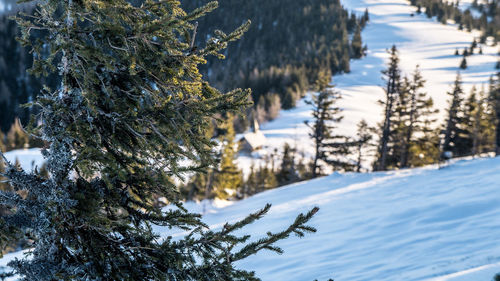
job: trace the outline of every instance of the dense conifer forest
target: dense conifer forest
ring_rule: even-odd
[[[362,57],[366,49],[362,42],[361,31],[369,17],[367,12],[361,17],[357,17],[343,8],[339,0],[323,0],[319,1],[303,0],[257,1],[225,0],[219,2],[219,8],[205,18],[199,20],[193,48],[199,47],[216,28],[226,32],[235,28],[248,19],[252,20],[252,25],[241,41],[229,44],[224,54],[226,59],[209,58],[206,66],[200,70],[215,87],[226,90],[237,87],[253,89],[252,96],[258,117],[261,122],[275,118],[280,108],[292,108],[299,99],[316,79],[316,75],[320,69],[328,69],[333,73],[350,72],[350,59]],[[23,124],[27,123],[30,110],[19,106],[33,100],[40,91],[44,83],[53,86],[59,83],[54,76],[37,79],[25,73],[32,63],[32,55],[18,44],[15,38],[20,34],[16,23],[6,14],[0,16],[0,127],[5,134],[18,116]],[[204,0],[181,2],[188,11],[208,2]],[[248,124],[243,123],[237,128],[238,132],[245,129]],[[27,13],[32,9],[26,8]]]
[[[249,18],[253,23],[240,41],[229,44],[224,60],[210,59],[202,71],[211,83],[220,89],[229,89],[237,87],[252,89],[252,96],[259,120],[273,119],[280,107],[287,109],[294,107],[296,102],[316,79],[320,71],[327,70],[334,74],[350,71],[350,59],[363,57],[365,50],[360,33],[369,18],[368,12],[359,17],[343,8],[339,0],[287,0],[263,1],[224,0],[219,2],[220,7],[207,17],[200,19],[195,42],[205,41],[214,26],[223,31],[231,30]],[[189,10],[208,1],[198,0],[196,1],[183,1],[183,5]]]

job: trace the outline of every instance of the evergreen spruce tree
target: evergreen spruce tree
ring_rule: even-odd
[[[321,72],[316,83],[316,89],[317,93],[313,95],[311,101],[305,101],[313,107],[313,113],[312,113],[314,120],[312,123],[306,122],[306,124],[311,130],[309,136],[313,139],[315,146],[315,153],[312,165],[312,177],[314,178],[321,175],[321,162],[328,163],[329,161],[329,148],[342,137],[333,134],[333,130],[336,128],[336,124],[340,122],[343,117],[339,115],[341,110],[335,105],[337,100],[341,98],[340,94],[334,90],[334,87],[329,84],[331,77],[329,72]]]
[[[352,39],[351,45],[352,53],[352,57],[358,59],[364,56],[364,49],[361,36],[361,27],[358,25],[357,24],[355,32]]]
[[[229,116],[225,122],[219,127],[224,131],[219,138],[222,145],[220,158],[220,162],[214,176],[213,186],[212,188],[216,198],[223,199],[227,199],[236,193],[242,183],[242,173],[239,169],[236,162],[237,152],[235,149],[235,133],[233,125],[234,117]]]
[[[412,159],[411,153],[412,147],[415,143],[420,142],[420,143],[424,140],[418,140],[419,137],[425,137],[426,133],[432,131],[433,123],[437,120],[432,116],[438,111],[433,108],[433,101],[423,90],[425,83],[417,64],[417,66],[412,75],[411,79],[406,79],[403,88],[405,92],[404,97],[406,99],[403,103],[406,105],[404,122],[400,157],[400,167],[404,168],[412,166],[410,159]]]
[[[471,55],[474,54],[474,50],[476,49],[478,45],[476,40],[474,39],[471,44],[470,49],[470,53]]]
[[[424,128],[426,128],[413,143],[410,149],[410,155],[409,162],[411,167],[416,167],[431,164],[438,163],[440,159],[440,130],[436,128],[431,127],[434,122],[427,120]]]
[[[257,171],[256,171],[254,163],[252,163],[250,167],[250,172],[247,178],[242,186],[242,191],[241,189],[240,196],[241,198],[245,198],[254,194],[258,192],[258,183],[259,181]]]
[[[357,154],[356,161],[356,172],[361,172],[362,167],[362,163],[364,159],[364,154],[367,148],[371,147],[371,141],[373,138],[373,129],[369,127],[364,119],[359,122],[357,126],[356,141],[356,156]]]
[[[484,124],[485,114],[483,108],[483,104],[482,97],[478,97],[476,88],[475,86],[471,89],[471,93],[469,97],[465,102],[465,119],[467,127],[466,128],[468,132],[469,138],[471,140],[472,146],[470,150],[470,154],[475,156],[480,153],[480,147],[482,142],[482,133],[481,131]]]
[[[276,175],[276,179],[279,186],[290,184],[299,181],[299,175],[297,174],[295,162],[295,154],[296,150],[290,147],[289,143],[285,143],[283,149],[283,153],[281,157],[281,164]]]
[[[180,188],[180,197],[188,201],[200,200],[207,199],[205,198],[211,194],[205,190],[211,190],[208,180],[212,172],[212,169],[208,169],[208,171],[204,172],[200,172],[193,175],[189,180],[189,182]]]
[[[464,123],[463,125],[466,132],[466,136],[468,140],[471,145],[464,154],[471,155],[478,155],[479,137],[479,129],[482,116],[483,115],[481,110],[480,103],[477,96],[477,90],[474,85],[469,96],[464,102],[463,113],[464,117],[463,119]]]
[[[464,105],[464,127],[467,132],[467,137],[471,146],[465,154],[477,155],[484,152],[493,151],[494,149],[494,140],[495,120],[493,108],[492,109],[487,99],[484,89],[478,92],[475,86],[471,89],[471,92]]]
[[[257,172],[257,182],[256,193],[265,191],[271,189],[275,188],[278,186],[278,182],[276,176],[272,167],[271,168],[264,164],[259,167],[259,169]]]
[[[462,69],[467,69],[467,63],[466,56],[464,55],[461,62],[459,67]]]
[[[500,155],[500,71],[496,78],[492,76],[490,79],[489,90],[489,99],[490,105],[492,109],[492,114],[494,115],[495,133],[494,148],[496,155]]]
[[[297,166],[296,171],[297,169],[298,176],[300,180],[307,180],[312,178],[311,165],[308,161],[310,161],[302,154],[300,160],[298,160]]]
[[[41,1],[35,16],[19,16],[18,21],[22,30],[22,44],[31,47],[35,58],[32,72],[38,74],[57,72],[62,82],[56,89],[46,88],[34,103],[39,107],[41,126],[32,130],[49,144],[43,151],[50,177],[46,179],[36,174],[25,171],[3,159],[6,165],[4,175],[8,180],[13,192],[1,192],[0,202],[13,212],[0,220],[0,244],[11,242],[9,235],[16,232],[33,239],[29,259],[16,259],[9,264],[24,281],[79,280],[258,280],[254,273],[235,268],[234,263],[264,249],[282,252],[274,243],[294,233],[300,236],[315,230],[305,224],[318,209],[298,216],[291,226],[281,232],[272,233],[254,242],[249,242],[249,236],[235,236],[234,232],[262,217],[270,209],[269,205],[239,222],[224,225],[220,230],[209,230],[198,215],[186,211],[179,201],[174,179],[182,179],[189,172],[196,172],[215,164],[214,144],[205,134],[211,120],[218,113],[225,114],[238,111],[247,104],[247,91],[237,90],[223,94],[203,81],[197,69],[209,54],[222,57],[219,51],[242,35],[248,23],[229,34],[219,31],[209,38],[205,46],[194,45],[194,20],[217,7],[216,1],[188,13],[182,10],[178,1],[75,1]],[[161,238],[152,231],[152,224],[187,231],[187,235],[174,240],[170,237]],[[155,196],[163,196],[172,205],[162,210],[154,201]],[[42,50],[49,49],[51,54],[44,56]],[[30,196],[19,196],[19,191],[24,191]],[[31,41],[33,33],[41,39]]]
[[[399,60],[397,48],[394,44],[389,52],[390,56],[390,60],[388,64],[388,68],[381,73],[385,76],[386,83],[385,94],[385,101],[379,101],[384,107],[384,120],[382,126],[381,134],[378,152],[378,158],[375,164],[375,170],[379,170],[379,171],[387,169],[387,162],[390,148],[389,146],[389,142],[391,138],[391,133],[392,123],[395,113],[396,105],[401,88],[401,72],[399,66]]]
[[[454,157],[459,156],[464,154],[470,146],[467,142],[466,136],[466,132],[463,127],[464,119],[462,109],[464,99],[463,94],[462,83],[460,74],[458,72],[452,91],[448,93],[451,97],[450,105],[447,111],[447,115],[442,146],[442,158],[448,158],[448,154]]]

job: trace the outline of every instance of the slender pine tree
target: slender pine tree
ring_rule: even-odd
[[[352,39],[351,45],[352,53],[352,57],[358,59],[364,56],[364,49],[362,40],[361,35],[361,28],[358,24],[357,26]]]
[[[321,72],[316,83],[316,89],[317,93],[313,95],[311,101],[305,101],[313,107],[313,113],[312,113],[314,120],[312,123],[306,122],[306,124],[311,130],[309,135],[313,140],[315,144],[315,153],[312,165],[312,177],[314,178],[321,175],[322,167],[322,163],[329,163],[329,150],[342,137],[334,134],[333,130],[336,128],[336,124],[340,122],[343,118],[340,114],[341,109],[336,106],[336,102],[341,98],[340,93],[338,93],[330,83],[331,76],[329,72]]]
[[[31,47],[35,59],[32,72],[38,74],[55,72],[60,75],[61,85],[55,89],[46,88],[35,102],[40,111],[39,118],[41,126],[33,129],[49,145],[43,151],[50,177],[46,179],[36,174],[25,171],[3,159],[7,166],[4,173],[13,191],[0,193],[0,202],[13,212],[0,220],[0,243],[10,242],[5,236],[16,230],[33,241],[29,258],[14,260],[9,264],[22,280],[31,281],[74,280],[258,280],[254,273],[235,268],[234,263],[264,249],[282,252],[274,243],[294,233],[301,235],[315,230],[305,224],[317,210],[298,216],[294,223],[281,232],[270,234],[254,242],[249,242],[249,236],[235,236],[233,232],[262,217],[269,209],[270,205],[238,222],[224,225],[220,230],[209,230],[198,215],[187,212],[179,201],[174,179],[183,179],[188,172],[194,172],[215,165],[214,144],[205,134],[214,115],[236,112],[247,105],[248,92],[239,90],[223,94],[207,84],[198,72],[198,67],[209,54],[224,57],[219,53],[229,42],[239,38],[248,27],[248,23],[229,34],[217,30],[204,46],[194,46],[195,19],[216,8],[217,2],[212,2],[189,13],[181,9],[179,1],[131,1],[119,0],[76,1],[41,1],[34,16],[18,16],[22,32],[21,43]],[[152,229],[153,225],[175,228],[188,233],[185,237],[161,239]],[[155,196],[164,196],[171,208],[160,208],[154,201]],[[19,196],[19,191],[25,191],[29,196]],[[43,55],[43,50],[51,50],[48,56]]]
[[[381,127],[381,134],[378,152],[378,158],[375,164],[374,168],[379,171],[387,169],[387,162],[390,149],[389,144],[391,137],[392,122],[395,116],[396,104],[401,91],[401,72],[399,66],[399,60],[397,48],[394,44],[389,52],[390,58],[387,69],[382,71],[382,73],[385,77],[386,82],[385,95],[386,93],[385,100],[380,102],[384,107],[384,120]]]
[[[459,66],[460,68],[464,70],[467,69],[467,63],[466,56],[464,55]]]
[[[478,92],[475,85],[471,90],[469,97],[465,100],[463,109],[464,121],[464,128],[467,133],[465,137],[468,139],[471,146],[464,154],[477,155],[484,152],[493,151],[494,149],[493,142],[494,144],[494,128],[495,128],[493,111],[488,102],[484,89],[482,89]]]
[[[423,140],[418,138],[425,137],[428,132],[432,131],[434,126],[433,123],[437,120],[432,116],[439,112],[435,109],[433,109],[433,102],[432,98],[428,97],[426,92],[423,90],[425,86],[425,81],[422,76],[418,64],[412,75],[411,79],[406,79],[403,88],[405,92],[404,96],[405,100],[405,116],[403,126],[401,142],[402,141],[399,166],[402,168],[412,166],[411,159],[415,157],[411,157],[412,146],[416,144],[417,142],[422,143]]]
[[[495,78],[493,75],[490,79],[489,88],[489,102],[492,109],[494,115],[495,133],[495,139],[494,143],[495,151],[496,155],[500,155],[500,71]]]
[[[364,119],[358,123],[357,127],[355,151],[356,156],[356,167],[355,171],[359,173],[362,168],[362,164],[364,160],[365,154],[370,147],[372,146],[371,142],[373,138],[373,128],[370,128]]]
[[[466,148],[471,146],[467,144],[467,139],[464,137],[466,133],[463,127],[464,118],[462,110],[463,102],[464,101],[462,83],[460,74],[458,72],[452,91],[447,93],[451,96],[450,104],[447,113],[447,117],[444,132],[443,142],[441,151],[443,151],[442,158],[448,158],[451,156],[455,157],[465,154]]]
[[[281,164],[277,172],[276,177],[279,186],[290,184],[299,181],[299,176],[297,172],[295,161],[295,157],[296,149],[292,148],[288,143],[285,143],[283,149],[283,153],[281,157]]]

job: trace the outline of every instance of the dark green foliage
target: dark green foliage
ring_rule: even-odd
[[[352,164],[345,158],[349,153],[350,144],[346,137],[335,134],[336,124],[340,122],[344,117],[340,115],[341,109],[336,104],[341,97],[340,93],[334,90],[334,86],[330,84],[331,77],[329,72],[321,72],[316,83],[316,89],[317,93],[313,95],[311,101],[305,101],[313,107],[313,123],[305,122],[310,129],[309,136],[313,139],[315,147],[315,153],[312,164],[312,178],[322,175],[322,167],[324,163],[332,166],[334,170],[352,170]]]
[[[240,192],[240,197],[243,198],[271,189],[278,187],[278,183],[275,172],[273,167],[268,167],[265,163],[257,168],[253,164],[251,167],[251,171],[242,188]]]
[[[186,14],[177,1],[146,1],[134,4],[124,0],[96,1],[43,1],[34,16],[19,16],[17,20],[22,29],[21,42],[32,49],[35,59],[32,70],[35,74],[54,73],[60,76],[61,86],[53,89],[47,87],[35,102],[39,109],[40,126],[33,128],[32,133],[39,135],[48,145],[42,152],[47,161],[48,179],[36,173],[29,173],[3,159],[7,166],[3,174],[13,191],[1,192],[0,203],[13,211],[0,222],[0,244],[5,245],[12,241],[11,233],[20,233],[22,237],[34,239],[30,259],[16,260],[9,264],[22,279],[28,281],[79,280],[258,280],[254,273],[236,269],[233,263],[264,249],[282,253],[274,243],[294,233],[299,236],[316,230],[305,225],[318,209],[299,215],[293,224],[282,232],[272,233],[252,243],[249,235],[235,236],[234,232],[262,217],[269,210],[270,205],[234,224],[226,224],[218,231],[209,230],[197,214],[189,213],[182,207],[174,180],[183,180],[188,173],[198,172],[216,165],[215,144],[207,132],[216,116],[238,112],[248,104],[248,91],[236,90],[223,94],[204,81],[197,69],[211,55],[222,57],[220,53],[230,42],[239,38],[248,27],[247,22],[228,35],[218,31],[203,45],[192,45],[192,35],[196,29],[195,20],[216,8],[218,3],[211,2]],[[162,239],[152,231],[153,224],[188,233],[183,237]],[[159,196],[165,197],[171,208],[162,208],[154,201]]]
[[[374,128],[370,128],[364,119],[358,123],[355,144],[356,166],[355,171],[360,173],[362,168],[362,164],[369,148],[373,146],[371,142],[373,139]]]
[[[28,123],[30,114],[37,110],[30,108],[24,108],[20,106],[34,99],[41,89],[43,84],[55,85],[58,82],[54,75],[37,79],[25,71],[32,65],[33,58],[28,49],[23,48],[16,40],[16,36],[20,35],[19,29],[15,21],[9,18],[8,14],[2,14],[0,17],[0,130],[7,133],[17,117],[24,124]],[[27,12],[31,11],[30,5],[24,5]]]
[[[474,50],[478,47],[477,41],[474,39],[471,44],[470,49],[470,53],[471,55],[474,54]]]
[[[283,153],[281,157],[281,164],[278,171],[276,175],[276,179],[279,186],[290,184],[299,181],[299,176],[297,172],[296,166],[295,159],[296,150],[290,147],[290,145],[286,142],[283,148]]]
[[[312,177],[309,163],[306,163],[303,155],[299,158],[296,148],[291,147],[288,143],[285,143],[281,155],[275,155],[277,151],[268,158],[264,159],[264,164],[256,168],[254,164],[251,165],[250,172],[245,181],[239,193],[239,198],[244,198],[266,190],[293,183],[309,179]],[[275,157],[278,156],[279,165],[275,167]]]
[[[495,275],[493,280],[496,281],[500,281],[500,274],[497,274]]]
[[[387,84],[386,89],[386,100],[380,103],[385,106],[385,117],[384,122],[381,127],[381,134],[378,152],[378,158],[374,169],[383,170],[395,168],[404,168],[423,165],[436,162],[438,152],[438,137],[434,129],[433,123],[437,120],[432,116],[438,111],[433,109],[433,101],[427,95],[423,89],[425,82],[417,66],[410,78],[406,77],[401,79],[401,73],[398,64],[399,60],[397,55],[397,51],[394,47],[391,51],[391,58],[388,69],[383,72],[386,77]]]
[[[489,102],[492,112],[494,116],[495,126],[495,131],[494,150],[496,155],[500,155],[500,72],[498,72],[495,78],[493,75],[490,79],[489,88]]]
[[[242,183],[242,173],[239,169],[236,162],[237,150],[236,152],[235,134],[233,124],[233,117],[229,116],[225,122],[220,127],[224,132],[219,137],[219,141],[222,145],[221,151],[219,156],[220,162],[217,166],[217,169],[213,172],[214,174],[213,185],[211,189],[217,198],[223,199],[227,199],[234,195],[240,187]]]
[[[483,88],[478,94],[477,88],[473,87],[469,96],[465,99],[462,91],[460,78],[458,75],[453,91],[449,94],[453,96],[448,111],[447,121],[444,132],[442,151],[452,153],[452,156],[457,157],[471,155],[476,155],[487,152],[496,151],[495,139],[498,134],[496,133],[498,121],[497,109],[498,103],[494,87],[490,87],[490,92],[488,96]]]
[[[308,81],[306,76],[304,74],[306,69],[294,67],[289,65],[282,67],[278,67],[272,66],[261,71],[256,68],[251,72],[241,81],[245,88],[252,88],[252,99],[258,102],[257,105],[259,105],[261,100],[265,101],[265,107],[266,115],[269,110],[269,102],[270,96],[277,94],[281,102],[281,107],[288,109],[295,107],[296,102],[303,96],[308,87]]]
[[[462,108],[464,100],[461,77],[458,73],[452,91],[448,93],[451,97],[450,105],[447,111],[447,117],[444,132],[443,143],[441,151],[444,152],[443,157],[447,152],[452,153],[453,157],[465,155],[472,145],[469,139],[466,138],[466,132],[463,126],[464,122],[464,118]]]
[[[353,37],[351,45],[352,51],[352,56],[355,58],[360,58],[364,56],[365,54],[365,49],[363,46],[361,35],[361,30],[360,26],[357,26],[354,34]]]
[[[333,73],[350,72],[350,58],[361,57],[364,51],[360,34],[355,35],[351,45],[350,35],[363,28],[369,18],[368,11],[359,18],[343,8],[339,0],[276,0],[272,1],[260,0],[249,1],[243,0],[223,0],[216,11],[199,20],[197,41],[202,42],[212,31],[213,25],[223,30],[230,30],[240,25],[244,20],[249,19],[254,23],[240,41],[230,44],[225,54],[227,59],[225,62],[209,58],[208,64],[201,70],[211,84],[224,89],[239,87],[252,89],[252,99],[257,105],[263,95],[278,94],[284,109],[292,108],[298,99],[304,95],[320,70],[328,70]],[[181,1],[188,10],[207,2],[207,0]]]
[[[401,71],[399,67],[399,58],[397,49],[394,44],[390,51],[387,52],[390,54],[390,60],[388,64],[388,69],[381,71],[386,81],[385,94],[385,100],[379,102],[384,108],[384,120],[381,126],[381,134],[379,144],[377,161],[374,166],[374,170],[386,170],[388,167],[388,159],[391,148],[391,143],[390,142],[393,137],[392,131],[393,123],[396,113],[397,100],[399,95],[401,92]]]
[[[212,168],[196,174],[192,176],[187,184],[181,186],[181,198],[186,200],[220,199],[235,199],[237,191],[241,189],[243,182],[242,172],[238,167],[236,162],[237,154],[237,143],[235,143],[234,118],[231,114],[223,121],[219,122],[216,129],[217,141],[219,143],[218,156],[219,162]]]
[[[438,139],[433,128],[436,120],[434,116],[438,111],[433,108],[433,101],[424,90],[425,83],[418,66],[412,74],[411,78],[404,78],[398,103],[400,108],[401,115],[398,124],[398,130],[400,143],[399,160],[398,167],[403,168],[433,163],[437,159],[438,151]]]
[[[469,96],[466,100],[463,107],[464,113],[464,126],[467,132],[467,137],[472,144],[470,150],[466,154],[475,155],[486,152],[494,151],[495,121],[494,111],[487,99],[486,93],[483,89],[478,93],[475,87],[473,87]]]
[[[459,67],[464,70],[467,69],[467,62],[466,57],[465,55],[462,59],[462,60]]]

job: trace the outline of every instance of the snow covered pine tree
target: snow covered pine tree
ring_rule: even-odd
[[[253,272],[236,269],[233,263],[264,249],[282,252],[274,243],[294,233],[300,236],[315,229],[305,225],[318,209],[299,215],[293,223],[282,232],[272,233],[254,242],[249,242],[249,236],[236,236],[233,232],[262,217],[269,210],[268,206],[237,223],[224,225],[220,230],[209,230],[198,215],[186,211],[178,200],[174,179],[214,164],[213,144],[204,132],[215,113],[237,111],[246,105],[248,91],[237,90],[224,94],[209,86],[197,71],[208,55],[222,56],[219,52],[248,28],[248,22],[228,35],[218,30],[203,47],[194,46],[195,19],[216,8],[216,1],[186,14],[179,1],[167,0],[128,1],[123,0],[48,0],[40,1],[34,16],[20,15],[17,19],[22,31],[21,43],[32,48],[35,60],[32,70],[35,74],[59,73],[62,85],[54,90],[46,88],[35,103],[40,109],[41,126],[31,130],[50,144],[43,152],[51,175],[48,180],[18,168],[4,160],[8,164],[4,173],[14,192],[0,192],[0,204],[7,206],[11,213],[0,220],[1,243],[7,243],[13,230],[34,241],[28,258],[9,263],[16,273],[25,281],[85,280],[258,280]],[[189,231],[182,239],[161,238],[152,231],[152,224]],[[153,198],[158,195],[166,197],[173,207],[162,210],[154,204]],[[179,162],[187,160],[193,165],[186,167]],[[42,40],[32,40],[34,33]],[[18,195],[22,190],[26,196]]]

